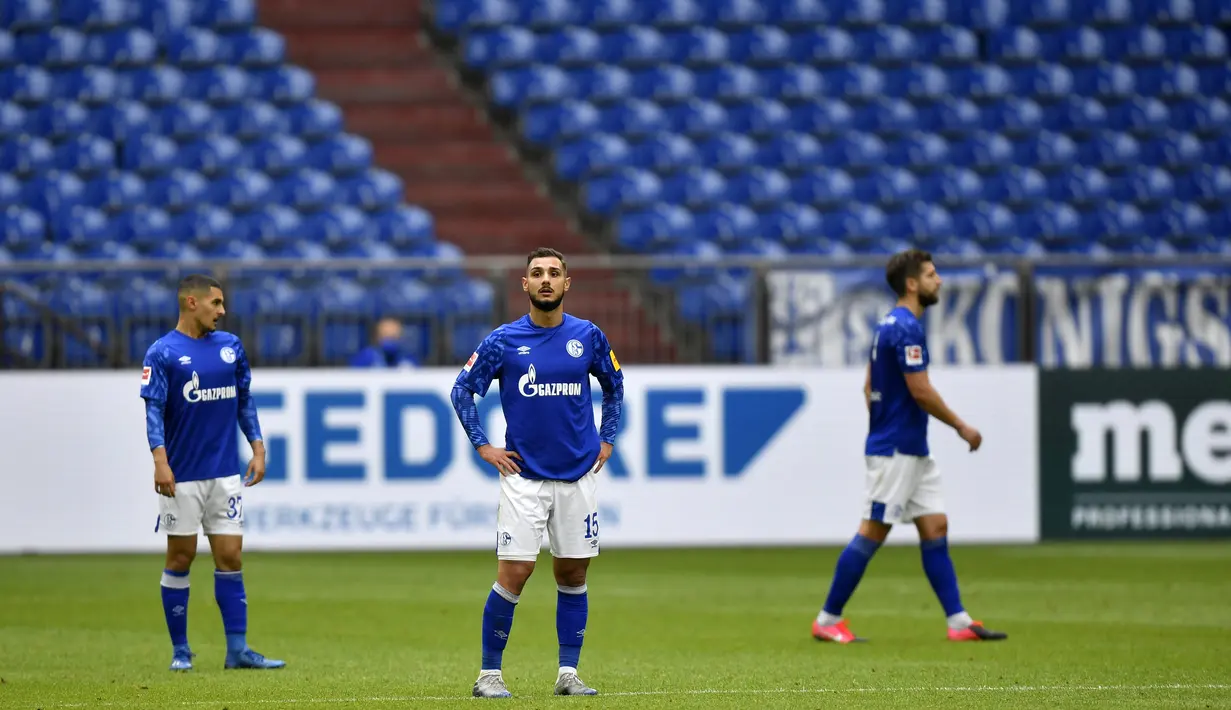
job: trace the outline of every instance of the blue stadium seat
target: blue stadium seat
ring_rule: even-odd
[[[641,99],[629,99],[602,107],[599,113],[598,128],[605,132],[632,137],[642,136],[662,132],[666,127],[666,119],[664,111],[658,104]]]
[[[150,104],[162,104],[177,100],[182,96],[198,97],[203,95],[187,87],[187,79],[184,73],[176,68],[164,65],[157,65],[135,69],[123,70],[118,73],[119,81],[118,90],[121,97]]]
[[[307,158],[310,167],[342,177],[359,173],[371,167],[373,154],[371,143],[367,139],[351,134],[339,134],[323,139],[309,148]]]
[[[1108,59],[1114,62],[1145,63],[1155,63],[1163,60],[1167,53],[1167,45],[1164,35],[1156,28],[1144,25],[1140,26],[1109,29],[1103,34],[1105,51]]]
[[[283,63],[286,58],[286,42],[284,37],[275,31],[263,28],[251,28],[219,34],[222,45],[221,52],[227,61],[245,67],[272,67]]]
[[[42,66],[46,68],[59,68],[77,66],[85,61],[87,40],[85,34],[66,27],[56,27],[46,32],[32,32],[17,35],[17,59],[21,64]]]
[[[1056,201],[1082,206],[1095,205],[1110,199],[1111,193],[1111,182],[1105,174],[1096,168],[1079,166],[1070,168],[1053,175],[1049,180],[1049,196]]]
[[[1138,93],[1168,99],[1188,98],[1198,95],[1202,90],[1198,73],[1191,66],[1181,65],[1147,66],[1136,71],[1136,82]],[[1226,75],[1226,68],[1220,70]]]
[[[170,137],[179,141],[187,141],[198,139],[217,130],[217,122],[213,108],[208,104],[190,99],[183,99],[163,106],[153,113],[151,127],[160,134]]]
[[[214,206],[197,203],[171,217],[172,228],[177,237],[188,241],[205,253],[221,244],[232,242],[234,231],[234,219],[229,211]]]
[[[791,196],[796,202],[830,207],[844,204],[854,199],[855,189],[854,179],[844,171],[827,168],[823,168],[797,175],[792,181]]]
[[[853,34],[857,54],[862,60],[878,64],[897,64],[908,63],[916,58],[917,50],[912,33],[904,28],[887,25],[865,30],[858,30]]]
[[[670,62],[694,67],[720,64],[729,60],[731,53],[730,42],[726,34],[713,28],[705,27],[692,27],[686,30],[669,31],[664,33],[666,58]]]
[[[153,119],[150,111],[144,103],[127,100],[121,100],[92,109],[89,115],[86,131],[120,144],[125,144],[137,136],[151,131]]]
[[[818,27],[810,30],[797,32],[791,35],[790,57],[793,62],[808,64],[839,64],[853,61],[856,57],[856,44],[851,34],[841,28],[829,27]]]
[[[727,181],[718,171],[702,168],[690,168],[663,177],[660,182],[660,193],[663,200],[668,203],[682,205],[689,207],[703,207],[715,204],[727,198]]]
[[[195,206],[205,200],[209,187],[209,180],[199,172],[181,169],[175,169],[170,172],[147,182],[147,190],[152,203],[171,212],[180,212]]]
[[[8,67],[19,63],[17,46],[17,42],[13,34],[0,29],[0,67]]]
[[[566,180],[576,180],[600,172],[613,170],[630,164],[632,153],[630,146],[625,140],[617,136],[606,134],[591,134],[590,136],[562,145],[557,149],[554,160],[556,173]]]
[[[702,4],[705,0],[666,0],[649,4],[648,11],[641,20],[659,27],[679,27],[704,23],[705,17],[705,9]]]
[[[948,167],[936,172],[923,175],[920,181],[920,198],[926,202],[943,205],[952,209],[959,209],[977,202],[981,199],[984,191],[983,182],[977,173],[969,169]]]
[[[982,109],[982,126],[985,130],[1002,133],[1007,136],[1019,136],[1033,134],[1043,128],[1044,112],[1040,105],[1031,99],[1011,97],[1003,101],[985,105]]]
[[[147,66],[154,63],[158,56],[158,43],[154,35],[142,29],[130,27],[107,32],[89,35],[86,51],[86,59],[92,63],[121,67]]]
[[[96,251],[104,244],[114,241],[115,235],[113,226],[105,213],[94,208],[82,205],[75,205],[65,212],[58,214],[51,220],[52,230],[52,237],[57,243],[64,244],[75,250]]]
[[[0,26],[15,32],[37,30],[51,27],[55,23],[56,15],[56,3],[52,0],[7,0],[0,4]]]
[[[867,104],[855,114],[855,123],[864,130],[870,130],[886,138],[913,131],[918,124],[918,117],[913,104],[903,99],[881,99]]]
[[[0,213],[0,233],[3,237],[3,245],[12,252],[15,257],[34,249],[45,241],[47,229],[45,218],[37,212],[22,206],[9,206]]]
[[[883,163],[887,154],[887,147],[883,140],[872,134],[851,132],[842,137],[825,141],[823,145],[822,162],[827,165],[850,170],[869,170]]]
[[[199,27],[187,27],[166,39],[166,56],[169,61],[187,69],[215,65],[222,61],[222,44],[220,38],[212,31]]]
[[[293,130],[298,134],[314,138],[333,133],[325,125],[340,125],[340,116],[324,116],[330,109],[315,105],[297,107],[285,113],[268,102],[248,100],[240,103],[213,108],[221,131],[244,141],[251,141],[268,138]]]
[[[301,210],[313,210],[330,203],[336,191],[336,181],[327,173],[309,168],[305,168],[283,177],[275,182],[274,189],[269,198],[272,202],[294,207]]]
[[[599,98],[621,98],[626,95],[630,94],[657,101],[682,101],[695,94],[704,98],[715,98],[702,92],[698,76],[685,68],[673,65],[664,65],[655,67],[639,69],[629,75],[629,82],[623,95],[597,96],[590,94],[592,100]],[[591,86],[590,91],[596,90]]]
[[[721,170],[736,169],[750,164],[755,158],[758,148],[756,143],[750,137],[729,132],[721,132],[698,142],[697,146],[702,166]]]
[[[1016,162],[1022,165],[1033,166],[1044,171],[1058,170],[1069,166],[1076,160],[1078,152],[1077,144],[1067,135],[1041,131],[1031,137],[1023,140],[1015,145]]]
[[[183,29],[192,25],[192,4],[194,0],[138,0],[140,4],[137,22],[141,27],[150,31],[162,42]]]
[[[375,213],[372,218],[378,238],[392,245],[400,251],[415,249],[431,243],[435,237],[434,219],[425,209],[411,205],[402,205],[393,209]]]
[[[116,164],[116,149],[114,144],[101,137],[84,134],[69,139],[57,146],[55,164],[58,169],[74,171],[80,175],[89,176],[112,169]]]
[[[788,200],[791,190],[791,180],[784,172],[768,168],[752,167],[747,170],[731,175],[727,181],[726,192],[726,199],[735,204],[749,205],[758,208],[773,206]]]
[[[315,78],[311,73],[301,67],[285,65],[277,67],[258,69],[249,74],[247,88],[248,98],[260,100],[268,100],[280,105],[298,104],[311,100],[316,92]]]
[[[990,202],[1002,204],[1015,208],[1026,208],[1041,202],[1047,197],[1048,182],[1040,172],[1031,168],[1022,168],[1014,166],[1006,170],[987,175],[984,179],[984,197]]]
[[[1203,162],[1203,147],[1201,141],[1191,134],[1172,132],[1140,142],[1140,158],[1146,165],[1159,166],[1173,169],[1195,167]]]
[[[558,104],[548,104],[538,105],[528,108],[521,120],[523,136],[532,143],[541,144],[553,144],[580,136],[598,129],[602,114],[594,105],[583,101],[566,100]]]
[[[403,180],[394,173],[378,168],[369,168],[341,182],[338,186],[348,203],[369,211],[388,210],[396,207],[404,200],[405,186]]]
[[[273,189],[273,182],[264,173],[242,168],[217,178],[209,185],[208,191],[209,201],[216,205],[227,209],[235,213],[248,211],[266,204]]]
[[[490,82],[490,90],[492,99],[497,105],[505,107],[519,107],[530,103],[560,100],[574,96],[574,83],[563,69],[552,66],[535,65],[528,67],[502,70],[492,75]]]
[[[658,64],[667,59],[666,44],[662,34],[653,28],[641,26],[634,26],[613,32],[605,33],[601,38],[599,53],[599,59],[606,63],[630,66],[649,66]]]
[[[85,200],[88,205],[110,212],[116,212],[132,208],[144,202],[147,188],[145,181],[135,174],[116,170],[111,170],[95,177],[85,184]]]
[[[126,236],[128,242],[137,249],[148,251],[169,243],[174,243],[171,216],[164,210],[141,204],[120,213],[115,217],[120,235]]]
[[[515,65],[538,61],[564,66],[572,66],[594,64],[603,60],[603,42],[599,34],[589,28],[579,27],[567,27],[552,33],[536,43],[535,35],[521,28],[505,28],[497,31],[496,36],[500,41],[499,45],[491,49],[492,55],[491,63],[497,66]],[[505,32],[514,33],[502,37]],[[477,62],[467,59],[473,64]]]
[[[820,166],[824,159],[824,148],[821,142],[808,133],[786,132],[764,141],[758,151],[759,161],[764,165],[773,166],[796,171]]]
[[[725,249],[747,244],[759,237],[759,220],[756,213],[750,208],[742,204],[724,202],[709,208],[695,212],[693,216],[695,235],[699,238],[717,244]]]
[[[978,39],[972,31],[963,27],[946,26],[938,29],[919,33],[917,37],[920,55],[930,57],[939,65],[953,66],[976,62],[978,58]]]
[[[0,173],[0,211],[12,206],[18,206],[23,204],[23,183],[18,180],[16,176],[8,173]]]
[[[286,206],[271,204],[266,204],[247,212],[235,216],[236,232],[238,238],[258,245],[265,249],[276,249],[284,247],[296,238],[302,231],[302,220],[299,212]]]
[[[767,238],[775,240],[794,253],[803,253],[822,241],[823,230],[821,213],[810,205],[788,202],[759,213],[759,231]]]
[[[757,98],[750,101],[729,104],[724,110],[726,114],[726,125],[719,128],[719,130],[726,130],[757,137],[763,137],[792,129],[792,111],[783,103],[777,100]]]
[[[1054,57],[1045,57],[1046,50],[1043,42],[1037,33],[1026,27],[1017,26],[1000,29],[990,35],[988,43],[989,57],[1002,64],[1034,63],[1043,59],[1054,59]]]
[[[73,135],[83,133],[88,123],[89,111],[79,103],[68,101],[53,101],[41,105],[29,112],[29,127],[32,133],[54,140],[61,140]]]
[[[128,24],[136,20],[138,16],[138,8],[136,3],[126,0],[60,0],[58,23],[88,30],[96,30],[112,28]]]
[[[666,129],[695,139],[713,135],[727,128],[734,119],[732,113],[721,104],[716,102],[693,98],[685,101],[669,104],[664,108],[664,119],[666,123]],[[771,107],[766,107],[766,113],[771,111]]]
[[[1215,165],[1205,165],[1194,170],[1180,174],[1175,179],[1177,194],[1185,200],[1201,203],[1209,207],[1223,204],[1231,199],[1231,169]]]
[[[605,65],[574,69],[562,79],[554,77],[558,84],[554,88],[564,95],[558,98],[574,97],[594,102],[600,102],[622,98],[632,93],[632,75],[627,69]],[[643,98],[653,98],[653,95],[644,95]]]
[[[109,69],[97,66],[86,66],[74,68],[63,69],[52,74],[52,90],[55,98],[96,105],[107,103],[122,97],[119,79],[116,73]]]
[[[630,164],[660,172],[670,172],[697,164],[697,148],[687,137],[665,133],[648,137],[631,145]]]
[[[1231,127],[1231,107],[1224,100],[1214,97],[1203,97],[1198,99],[1179,101],[1171,104],[1168,109],[1171,126],[1178,130],[1185,131],[1201,136],[1209,136],[1221,134]]]
[[[1139,205],[1164,203],[1172,199],[1175,193],[1173,180],[1168,173],[1158,168],[1138,167],[1119,176],[1112,181],[1110,195],[1112,199],[1119,202],[1134,203]]]
[[[749,65],[778,64],[790,61],[792,57],[792,40],[789,34],[781,28],[770,26],[758,26],[732,33],[729,37],[729,60],[736,63]]]
[[[0,171],[24,177],[52,169],[54,162],[54,150],[51,143],[44,139],[25,134],[13,139],[0,142]]]
[[[691,212],[677,205],[658,203],[644,209],[631,211],[621,214],[617,219],[616,238],[622,248],[637,251],[662,251],[696,238],[693,216]]]
[[[0,95],[20,104],[36,104],[48,100],[52,97],[54,85],[52,75],[42,68],[22,65],[0,71]]]
[[[375,233],[375,227],[363,211],[353,207],[334,205],[326,208],[307,217],[305,226],[315,239],[333,250],[370,239]]]
[[[1166,104],[1156,98],[1135,96],[1125,101],[1110,105],[1108,113],[1108,126],[1115,130],[1140,135],[1158,134],[1167,130],[1172,126],[1172,118]]]
[[[198,171],[208,176],[212,176],[233,171],[242,167],[248,167],[250,158],[239,141],[232,137],[219,134],[211,134],[183,144],[179,150],[177,160],[183,167]]]
[[[250,85],[250,77],[242,70],[233,66],[216,65],[184,71],[184,91],[189,95],[216,104],[232,104],[250,97],[250,92],[254,90]]]
[[[628,209],[643,206],[657,201],[662,191],[662,182],[652,171],[632,168],[626,168],[612,174],[600,176],[584,183],[582,203],[589,212],[606,217]]]
[[[1079,95],[1095,97],[1104,100],[1120,100],[1133,96],[1136,90],[1136,76],[1127,66],[1119,64],[1102,64],[1089,66],[1077,67],[1073,70],[1073,88]]]
[[[877,205],[881,207],[891,207],[916,201],[920,195],[919,181],[911,172],[898,168],[885,168],[864,175],[855,181],[855,198],[861,202]]]
[[[981,116],[979,106],[972,101],[964,98],[955,99],[951,98],[925,105],[917,110],[920,128],[946,136],[963,136],[969,132],[978,130],[981,124]]]
[[[215,28],[237,28],[246,27],[254,23],[256,16],[256,9],[255,0],[194,0],[192,20],[194,24]]]

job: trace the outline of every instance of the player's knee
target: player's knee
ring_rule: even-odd
[[[891,529],[891,526],[880,521],[866,520],[862,520],[859,529],[859,535],[879,543],[885,542]]]
[[[947,516],[941,515],[934,515],[918,519],[918,531],[921,539],[928,540],[946,537],[948,532],[948,525]]]
[[[172,571],[179,572],[188,572],[195,557],[195,552],[181,551],[169,551],[166,560],[166,568]]]
[[[520,595],[525,585],[532,574],[535,566],[533,562],[509,561],[500,561],[498,572],[498,583],[505,589],[513,594]]]
[[[580,560],[561,559],[557,558],[553,571],[557,585],[567,587],[580,587],[586,584],[588,561],[584,559]]]
[[[238,550],[228,550],[224,551],[219,551],[214,554],[215,567],[219,570],[225,572],[234,572],[242,570],[242,553]]]

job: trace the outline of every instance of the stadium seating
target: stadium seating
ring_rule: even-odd
[[[458,39],[464,65],[483,76],[494,109],[514,117],[523,140],[547,153],[558,178],[580,187],[580,209],[607,222],[620,249],[714,257],[724,253],[765,255],[878,253],[910,242],[941,253],[1002,254],[1225,252],[1231,233],[1231,213],[1225,198],[1231,179],[1231,75],[1228,52],[1231,4],[1214,0],[690,0],[577,3],[564,0],[436,0],[437,30]],[[736,321],[751,305],[746,284],[711,271],[700,281],[679,270],[664,270],[660,279],[681,279],[681,314],[698,322]],[[747,340],[727,340],[737,360],[747,355]]]
[[[395,315],[406,321],[417,360],[465,360],[476,341],[476,324],[489,325],[493,293],[485,281],[471,281],[453,267],[416,274],[357,272],[324,281],[310,273],[261,268],[270,258],[343,257],[380,261],[400,256],[437,257],[447,264],[458,259],[457,248],[435,240],[432,215],[403,201],[403,180],[376,166],[367,140],[345,132],[339,107],[316,98],[313,75],[286,62],[283,37],[255,25],[253,0],[3,0],[0,4],[0,261],[86,262],[147,259],[167,261],[170,271],[103,276],[82,270],[29,274],[20,280],[23,298],[3,298],[6,345],[32,362],[46,362],[56,341],[59,364],[96,365],[108,359],[85,341],[90,335],[119,352],[121,362],[139,361],[152,338],[174,325],[174,296],[166,291],[168,275],[208,258],[240,259],[253,268],[228,275],[232,316],[227,325],[255,341],[250,348],[266,364],[341,363],[367,342],[367,328],[378,315]],[[79,317],[85,331],[46,332],[30,301]],[[447,315],[449,333],[428,325]]]

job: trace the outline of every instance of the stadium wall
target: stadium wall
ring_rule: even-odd
[[[628,367],[626,371],[625,418],[614,455],[601,474],[601,540],[604,547],[841,544],[857,527],[862,502],[864,413],[862,368]],[[493,549],[498,481],[473,453],[448,401],[455,368],[394,373],[323,370],[263,370],[253,376],[269,453],[267,481],[244,493],[247,549],[315,550],[372,549]],[[154,551],[163,548],[162,536],[154,531],[158,511],[136,372],[0,373],[0,401],[5,402],[0,448],[5,454],[5,492],[0,498],[0,552]],[[942,468],[954,543],[1031,542],[1039,540],[1037,370],[1031,366],[1008,365],[933,369],[933,380],[949,402],[985,433],[985,446],[973,454],[945,427],[933,424],[932,451]],[[504,427],[496,387],[479,404],[491,439],[500,441]],[[917,541],[913,530],[903,526],[890,540],[900,543]]]

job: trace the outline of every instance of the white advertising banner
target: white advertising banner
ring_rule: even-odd
[[[863,500],[865,416],[862,369],[626,367],[624,418],[614,455],[600,475],[600,519],[603,547],[842,544],[855,533]],[[449,401],[455,369],[415,371],[257,370],[252,384],[269,453],[267,481],[244,492],[245,546],[250,549],[494,549],[498,475],[474,455]],[[165,543],[155,528],[158,508],[139,392],[139,372],[0,374],[2,481],[0,492],[0,553],[159,550]],[[941,468],[953,542],[1031,542],[1038,539],[1037,375],[1031,366],[969,368],[936,368],[932,380],[950,405],[985,434],[983,448],[971,454],[953,432],[933,420],[929,441]],[[488,436],[501,443],[504,426],[496,386],[480,403]],[[902,525],[890,541],[916,542],[914,530]]]

